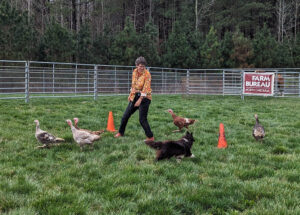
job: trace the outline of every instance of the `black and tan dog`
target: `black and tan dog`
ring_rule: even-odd
[[[191,148],[194,142],[193,133],[189,133],[188,130],[185,135],[180,139],[175,141],[174,140],[170,140],[162,142],[161,141],[157,142],[151,141],[146,142],[147,145],[157,150],[156,155],[156,161],[158,161],[164,159],[168,159],[174,156],[177,160],[179,163],[183,157],[194,157],[194,156],[191,152]]]

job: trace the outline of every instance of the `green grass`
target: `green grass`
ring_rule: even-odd
[[[125,137],[115,140],[112,133],[105,133],[100,141],[95,143],[95,149],[81,151],[72,138],[72,134],[65,120],[69,118],[79,117],[81,128],[100,129],[106,128],[108,112],[113,110],[115,125],[117,129],[127,104],[127,96],[101,97],[96,102],[89,98],[32,99],[28,105],[22,100],[0,100],[0,213],[9,214],[174,214],[300,214],[300,99],[278,98],[246,97],[244,101],[237,97],[207,96],[180,96],[154,95],[148,118],[156,140],[179,139],[184,133],[171,133],[176,129],[167,110],[171,107],[177,115],[198,119],[198,123],[190,127],[196,139],[192,151],[196,158],[186,158],[179,164],[174,158],[154,163],[155,152],[143,143],[144,133],[138,121],[137,112],[129,121]],[[37,142],[34,136],[35,128],[33,119],[40,119],[41,128],[67,140],[65,144],[47,149],[35,149]],[[251,134],[255,120],[253,114],[257,113],[266,131],[266,137],[262,144],[255,141]],[[217,149],[219,123],[224,122],[228,149]]]

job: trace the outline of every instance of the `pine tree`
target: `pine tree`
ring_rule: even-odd
[[[52,22],[47,28],[45,33],[43,36],[42,41],[40,45],[40,60],[49,61],[59,61],[61,62],[68,61],[66,62],[73,61],[72,59],[75,53],[74,51],[75,49],[75,43],[74,38],[71,33],[71,32],[64,28],[60,25],[54,22]]]
[[[90,31],[90,28],[88,24],[84,24],[86,25],[82,25],[80,30],[77,36],[77,62],[86,63],[92,63],[92,50],[91,52],[92,43]]]
[[[146,58],[148,65],[155,66],[159,66],[160,64],[160,57],[158,53],[158,30],[156,26],[154,25],[152,21],[150,21],[145,25],[145,29],[143,33],[139,35],[138,36],[139,45],[138,50],[138,54],[139,56],[143,56]]]
[[[253,56],[253,50],[251,42],[248,38],[244,37],[244,35],[238,31],[234,33],[233,37],[233,41],[234,47],[233,52],[231,56],[231,58],[235,63],[235,67],[243,68],[247,68],[252,67],[254,66],[251,64],[250,65],[250,60]]]
[[[26,13],[17,10],[9,4],[8,0],[4,0],[0,2],[0,58],[5,59],[14,59],[14,60],[18,59],[22,60],[27,59],[33,59],[36,48],[36,42],[35,44],[36,39],[34,29]]]
[[[273,8],[272,3],[276,1],[242,0],[223,0],[218,2],[217,0],[214,8],[216,12],[211,14],[207,22],[207,25],[213,24],[216,28],[218,33],[222,35],[227,31],[233,32],[239,30],[243,33],[248,37],[253,37],[257,28],[263,26],[264,22],[267,22],[273,25],[274,20],[272,20],[274,11],[272,11]]]
[[[173,31],[170,35],[167,41],[165,42],[164,46],[165,51],[162,57],[163,59],[163,65],[167,67],[182,68],[190,68],[190,65],[193,64],[193,58],[194,60],[196,54],[189,44],[187,32],[183,30],[181,23],[178,20],[175,24],[174,30]]]
[[[0,57],[3,59],[9,59],[11,58],[13,53],[13,49],[11,45],[12,43],[13,38],[12,33],[12,28],[15,24],[14,21],[17,15],[15,10],[13,9],[15,8],[10,8],[10,7],[7,1],[4,1],[0,3]]]
[[[206,40],[202,39],[205,37],[198,31],[193,31],[189,36],[189,42],[191,47],[191,51],[193,54],[193,59],[191,63],[189,68],[201,68],[202,64],[202,55],[201,57],[203,42]]]
[[[109,64],[110,54],[110,52],[109,47],[111,46],[113,38],[112,36],[111,29],[110,30],[108,26],[105,26],[103,34],[97,34],[93,42],[92,49],[93,63],[100,64]]]
[[[138,57],[138,48],[139,43],[137,34],[135,30],[132,22],[128,16],[126,20],[124,29],[115,37],[111,47],[109,49],[111,56],[110,64],[131,65],[133,65],[134,60]]]
[[[282,68],[287,67],[295,67],[295,65],[293,53],[294,48],[294,43],[285,39],[284,42],[280,43],[278,43],[278,47],[276,50],[276,61],[274,67]]]
[[[206,36],[205,42],[204,43],[202,47],[202,50],[201,55],[203,64],[202,65],[203,68],[219,68],[221,65],[221,46],[216,34],[216,31],[212,26],[209,32]]]
[[[231,68],[235,66],[234,63],[234,62],[231,57],[231,56],[233,53],[234,44],[232,39],[232,35],[233,36],[231,32],[225,32],[225,34],[223,39],[221,42],[221,52],[222,54],[221,67],[226,68]]]
[[[253,62],[254,66],[258,68],[270,68],[274,66],[274,62],[276,62],[276,50],[277,44],[275,38],[271,36],[271,34],[269,30],[265,24],[264,27],[256,33],[252,41],[253,51],[254,51]]]
[[[294,59],[295,65],[296,68],[300,68],[300,33],[298,33],[296,39],[294,49],[294,57],[295,55]]]

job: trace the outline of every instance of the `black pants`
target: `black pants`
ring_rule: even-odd
[[[124,135],[126,126],[129,119],[134,112],[139,109],[139,121],[144,130],[147,137],[149,138],[153,137],[153,134],[148,123],[147,119],[148,111],[151,102],[152,101],[144,97],[139,107],[134,107],[135,102],[136,102],[139,97],[139,96],[137,93],[133,102],[130,101],[124,113],[122,118],[121,123],[119,130],[120,135]]]

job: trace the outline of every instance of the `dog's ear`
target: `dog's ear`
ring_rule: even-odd
[[[190,134],[189,131],[186,131],[186,135]]]

